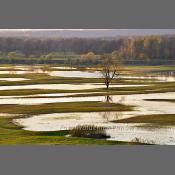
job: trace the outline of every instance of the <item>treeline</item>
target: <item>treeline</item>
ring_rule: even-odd
[[[23,54],[17,51],[12,51],[14,52],[10,52],[4,53],[6,52],[0,52],[0,64],[69,64],[77,62],[78,59],[79,61],[80,55],[75,54],[70,52],[52,52],[47,54],[43,54],[39,56],[33,55],[27,57]]]
[[[175,37],[170,37],[152,36],[148,36],[144,37],[135,37],[129,38],[122,40],[122,42],[121,46],[119,50],[122,57],[128,60],[133,59],[145,60],[162,59],[175,59]]]
[[[34,56],[38,56],[49,53],[54,52],[73,52],[77,54],[80,54],[89,52],[93,52],[97,54],[109,53],[115,50],[120,48],[121,44],[121,40],[112,40],[96,39],[76,38],[69,38],[65,39],[61,38],[51,39],[28,38],[6,38],[0,37],[0,51],[5,52],[11,52],[15,51],[19,52],[27,57]]]
[[[65,39],[61,38],[51,39],[29,38],[10,38],[0,37],[0,63],[58,63],[91,64],[99,64],[100,55],[107,53],[111,53],[116,50],[124,63],[129,64],[145,63],[166,64],[166,63],[171,64],[175,64],[175,36],[146,36],[144,37],[126,37],[118,39],[102,39],[98,38],[94,39],[76,38],[69,38]]]

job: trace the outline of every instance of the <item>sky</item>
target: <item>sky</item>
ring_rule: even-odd
[[[67,37],[107,37],[126,36],[134,36],[154,35],[160,35],[171,34],[175,35],[175,29],[0,29],[0,36],[26,36],[45,37],[54,36],[54,37],[58,36]]]
[[[0,29],[0,31],[97,31],[98,30],[103,31],[104,30],[105,31],[114,30],[112,29]],[[129,30],[127,29],[116,29],[119,30]]]

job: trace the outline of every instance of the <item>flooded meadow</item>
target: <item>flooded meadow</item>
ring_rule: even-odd
[[[27,113],[27,117],[23,112],[16,114],[15,111],[15,118],[12,120],[15,125],[22,127],[23,130],[35,132],[45,131],[49,132],[56,131],[70,130],[78,126],[87,125],[101,126],[106,128],[105,131],[111,137],[106,140],[130,142],[134,140],[138,140],[141,142],[150,144],[175,145],[175,126],[173,122],[166,123],[160,122],[158,117],[156,122],[142,122],[135,120],[135,123],[127,122],[128,119],[145,116],[151,116],[155,118],[160,115],[175,115],[175,93],[174,89],[175,83],[175,76],[173,71],[165,72],[143,72],[140,76],[138,73],[126,74],[122,74],[117,78],[121,81],[119,83],[116,78],[114,83],[110,85],[109,90],[105,90],[105,86],[101,76],[100,71],[87,69],[82,71],[77,68],[63,67],[53,66],[46,70],[40,66],[32,67],[24,65],[19,65],[10,70],[10,67],[0,66],[0,108],[8,108],[8,105],[26,106],[26,109],[38,105],[50,105],[55,104],[59,106],[64,104],[66,107],[70,107],[68,112],[64,106],[62,110],[56,112],[49,106],[50,112],[43,113],[38,110],[38,114]],[[82,107],[81,104],[89,103],[92,102],[100,104],[129,106],[133,109],[131,110],[118,110],[113,107],[109,111],[107,106],[103,108],[90,111],[90,108]],[[34,74],[35,81],[40,81],[44,79],[45,83],[36,84],[32,84],[32,76],[29,75]],[[76,104],[80,104],[78,107],[71,111],[71,106]],[[12,83],[16,82],[17,84],[12,84],[4,85],[3,82],[7,82]],[[8,112],[3,115],[10,115],[14,114],[13,111],[8,113]],[[39,74],[47,74],[48,77],[43,77]],[[46,83],[53,79],[54,79],[54,83]],[[23,91],[27,91],[27,94],[22,95]],[[72,84],[67,81],[72,79]],[[33,91],[37,91],[38,93],[32,94]],[[44,93],[40,93],[40,89],[44,91]],[[94,80],[90,83],[89,83],[90,79]],[[65,78],[66,82],[64,84],[63,82]],[[21,77],[13,77],[17,75]],[[124,118],[126,122],[122,122]],[[24,82],[26,84],[19,84]]]

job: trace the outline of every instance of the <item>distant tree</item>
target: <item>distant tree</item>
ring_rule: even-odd
[[[96,62],[96,56],[93,52],[89,52],[85,54],[83,54],[81,55],[79,61],[80,59],[80,63],[85,63],[92,64]]]
[[[24,56],[22,54],[14,51],[15,52],[9,52],[7,55],[7,57],[10,63],[14,63],[16,59],[22,58]]]
[[[113,79],[119,75],[119,71],[117,61],[112,58],[112,54],[103,54],[101,60],[102,60],[101,65],[101,74],[104,80],[104,84],[105,84],[107,89],[109,89],[110,84],[111,84]]]
[[[86,55],[87,58],[89,62],[95,63],[96,61],[96,55],[92,52],[88,52]]]

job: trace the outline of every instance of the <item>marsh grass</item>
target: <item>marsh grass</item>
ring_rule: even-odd
[[[103,127],[91,125],[85,125],[81,126],[78,126],[70,130],[69,134],[73,137],[78,137],[93,138],[99,139],[110,138],[110,136],[106,134],[105,128]]]
[[[130,106],[119,104],[112,103],[98,102],[89,102],[85,101],[87,102],[71,102],[57,103],[53,103],[34,105],[0,105],[1,113],[18,114],[25,114],[32,115],[53,113],[72,112],[94,112],[113,111],[128,111],[132,110],[132,107]]]
[[[175,114],[157,114],[155,115],[146,115],[133,117],[125,119],[117,120],[112,122],[121,123],[145,123],[152,124],[167,125],[175,125]]]

